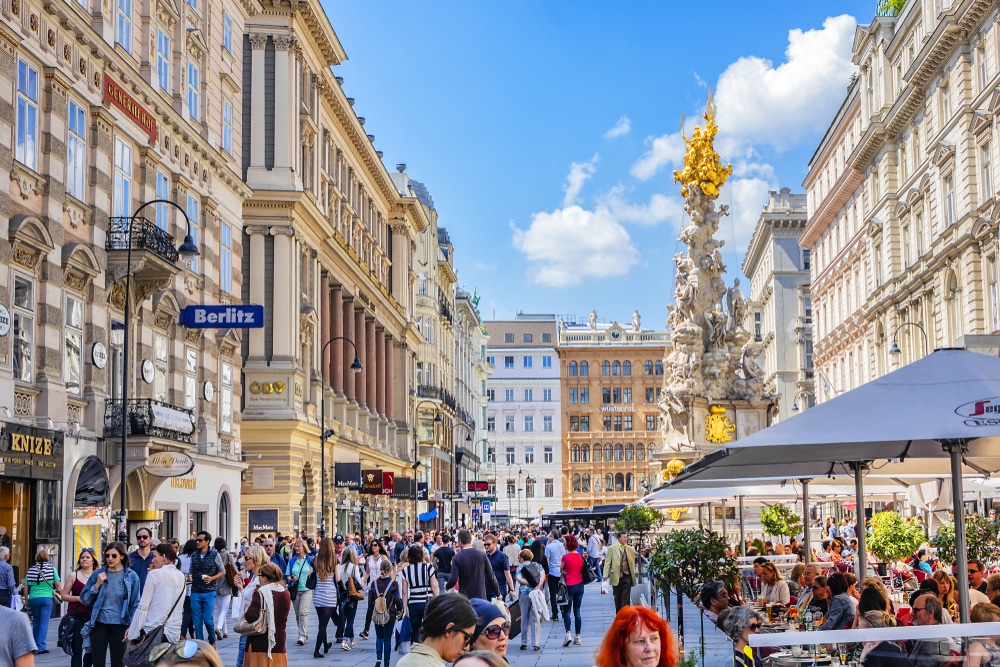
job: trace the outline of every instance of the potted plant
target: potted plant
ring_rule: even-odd
[[[968,517],[966,521],[966,542],[968,559],[992,562],[1000,558],[1000,545],[996,545],[997,527],[985,517]],[[934,537],[930,542],[936,549],[937,558],[944,563],[953,563],[956,557],[955,544],[955,530],[953,522],[943,522]]]
[[[901,560],[913,555],[925,538],[922,523],[912,518],[904,520],[899,514],[893,511],[885,511],[873,515],[870,521],[870,527],[867,544],[869,550],[879,561],[879,573],[884,576],[887,572],[886,564]]]
[[[623,508],[614,522],[615,530],[624,531],[637,536],[636,552],[640,555],[638,566],[637,581],[642,582],[642,557],[645,535],[660,526],[667,519],[662,512],[643,504],[635,504]]]
[[[782,504],[776,504],[762,511],[760,515],[761,526],[765,533],[780,538],[791,538],[802,532],[802,521],[800,516],[795,514],[786,506]]]

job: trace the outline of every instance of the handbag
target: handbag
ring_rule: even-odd
[[[592,567],[585,561],[581,570],[582,580],[583,584],[588,584],[592,583],[597,580],[597,576]]]
[[[556,598],[557,605],[566,605],[569,599],[567,587],[565,583],[565,577],[560,577],[557,589]]]
[[[233,626],[234,632],[247,637],[266,634],[268,631],[268,612],[266,607],[263,602],[263,597],[261,597],[260,613],[257,619],[252,622],[246,620],[245,614]]]
[[[316,571],[313,568],[310,573],[307,577],[306,586],[308,590],[315,590],[317,584],[318,578]]]
[[[348,595],[351,599],[358,600],[364,599],[364,593],[358,589],[356,583],[355,584],[354,572],[352,571],[347,580],[347,589]]]
[[[172,606],[166,617],[165,621],[140,637],[127,643],[121,663],[126,667],[153,667],[153,662],[149,660],[149,654],[156,646],[165,642],[164,629],[177,605],[184,596],[184,590]]]

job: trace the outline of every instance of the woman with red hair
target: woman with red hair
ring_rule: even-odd
[[[650,609],[638,606],[625,606],[619,611],[606,634],[596,660],[597,667],[675,667],[677,663],[677,646],[666,622]]]
[[[567,553],[563,556],[560,562],[560,571],[567,590],[567,599],[563,607],[563,619],[566,632],[563,647],[569,646],[571,642],[578,646],[582,644],[581,636],[582,618],[580,611],[584,593],[584,587],[582,571],[585,565],[583,557],[579,552],[579,543],[575,535],[569,534],[563,539]],[[574,640],[571,632],[571,625],[570,612],[571,608],[574,616],[576,635]]]

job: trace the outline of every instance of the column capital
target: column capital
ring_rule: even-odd
[[[295,39],[292,35],[286,34],[280,34],[276,35],[273,35],[272,38],[275,44],[276,50],[286,51],[295,43]]]
[[[276,237],[284,235],[289,237],[294,236],[295,232],[293,228],[289,226],[273,226],[269,228],[269,230],[271,235]]]
[[[249,34],[249,42],[250,40],[252,50],[263,50],[266,46],[268,35],[263,33],[252,33]]]
[[[248,226],[244,228],[247,234],[251,236],[258,235],[269,235],[270,231],[267,226]]]

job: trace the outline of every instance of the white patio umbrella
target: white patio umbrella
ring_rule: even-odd
[[[962,475],[977,472],[987,474],[1000,470],[1000,359],[960,349],[941,349],[915,362],[712,453],[686,467],[675,480],[725,480],[775,477],[776,472],[792,479],[809,479],[840,474],[854,474],[859,506],[863,497],[863,472],[876,467],[880,473],[900,475],[942,472],[946,460],[950,466],[955,510],[956,558],[965,563],[966,553]],[[968,621],[968,583],[965,568],[959,568],[960,582],[959,591],[964,623]],[[866,562],[864,531],[859,531],[859,561]]]

